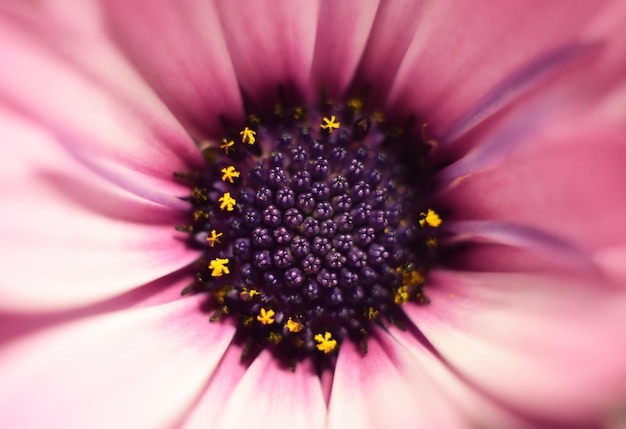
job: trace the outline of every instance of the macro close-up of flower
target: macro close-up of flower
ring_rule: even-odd
[[[618,0],[386,0],[340,1],[318,0],[85,0],[7,0],[0,2],[0,137],[1,247],[0,254],[0,426],[8,428],[272,428],[366,428],[617,429],[626,426],[626,230],[626,50],[626,3]]]

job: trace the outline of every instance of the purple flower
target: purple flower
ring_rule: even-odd
[[[388,427],[465,428],[603,427],[623,424],[626,401],[626,230],[623,219],[626,213],[626,144],[626,9],[620,1],[358,1],[107,1],[4,2],[0,7],[0,135],[3,152],[0,173],[2,240],[0,290],[0,422],[3,427],[102,428],[208,427],[223,428],[349,428]],[[316,126],[313,137],[335,144],[346,125],[341,115],[324,114],[319,92],[341,104],[355,94],[384,112],[389,122],[420,118],[401,128],[429,152],[433,186],[421,209],[413,199],[383,193],[352,207],[349,197],[366,192],[361,170],[380,165],[352,150],[342,181],[327,172],[342,153],[306,163],[311,178],[278,169],[257,180],[248,157],[224,168],[223,183],[202,178],[210,204],[193,200],[189,187],[172,179],[175,172],[215,175],[207,153],[231,160],[221,141],[237,123],[238,144],[277,149],[281,144],[251,125],[245,113],[269,111],[279,88],[311,110]],[[425,275],[423,291],[431,303],[419,305],[422,290],[389,269],[388,261],[418,262],[428,249],[414,257],[414,231],[436,231],[419,239],[439,249],[432,269],[406,274]],[[273,285],[334,301],[319,309],[284,299],[291,307],[254,306]],[[347,318],[364,332],[367,354],[339,322],[345,290],[354,290],[363,285],[354,301],[371,312]],[[280,327],[307,351],[291,372],[269,343],[283,341],[271,325]],[[381,122],[355,118],[350,141],[377,150],[367,139]],[[202,239],[223,240],[226,247],[196,249],[174,226],[191,224]],[[269,185],[248,204],[227,187],[239,180]],[[243,284],[225,301],[218,294],[233,292],[218,282],[232,273],[240,280],[263,279],[266,290]],[[191,218],[191,208],[224,218],[219,231]],[[302,153],[295,143],[288,156],[293,165],[319,149],[314,138]],[[208,297],[226,306],[225,317],[209,324]],[[240,362],[246,338],[262,343],[253,358]],[[190,283],[207,287],[210,293],[180,294]],[[390,169],[368,176],[372,183],[393,177]],[[281,320],[293,307],[309,318]],[[402,319],[377,323],[379,312]],[[233,226],[248,219],[253,234]],[[273,228],[257,228],[255,216]],[[336,326],[305,332],[311,326]]]

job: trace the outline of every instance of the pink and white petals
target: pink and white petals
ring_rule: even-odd
[[[463,115],[500,82],[525,65],[548,52],[579,41],[581,33],[602,11],[609,2],[605,1],[579,3],[574,7],[566,0],[547,3],[539,1],[519,1],[501,2],[490,0],[459,4],[455,1],[444,1],[425,2],[421,25],[398,72],[398,76],[390,95],[391,105],[425,115],[424,119],[431,124],[436,135],[446,135],[450,126]]]
[[[408,353],[407,365],[420,367],[424,372],[424,378],[431,380],[443,397],[450,402],[458,413],[462,415],[468,427],[484,428],[531,429],[537,429],[537,422],[523,417],[497,402],[498,398],[489,398],[467,383],[440,360],[435,351],[429,349],[429,345],[421,342],[413,329],[407,330],[401,330],[393,326],[389,328],[390,337],[385,340],[392,346],[402,349],[402,353]],[[424,381],[420,380],[415,383]]]
[[[332,99],[343,98],[354,76],[355,71],[371,34],[372,25],[377,14],[380,0],[370,0],[355,2],[338,2],[334,0],[322,0],[320,5],[313,63],[309,96],[312,101],[319,99],[320,94],[318,88],[323,88]]]
[[[212,427],[216,429],[246,429],[258,426],[261,421],[263,427],[279,429],[323,429],[326,409],[319,379],[308,362],[304,362],[298,365],[294,372],[280,364],[266,349],[254,360],[237,386],[229,397],[227,402],[220,414],[220,421]]]
[[[414,364],[406,351],[401,346],[378,337],[389,335],[385,332],[378,332],[368,341],[368,354],[364,357],[356,345],[350,342],[343,343],[339,355],[331,392],[327,428],[332,429],[408,428],[417,426],[428,428],[466,428],[466,424],[459,413],[443,395],[422,367]]]
[[[195,296],[159,306],[111,313],[54,328],[5,346],[0,353],[0,376],[3,381],[0,387],[0,421],[7,427],[45,427],[55,429],[88,428],[170,428],[181,420],[215,369],[233,335],[234,328],[228,325],[209,325],[207,318],[198,308],[204,296]]]
[[[273,100],[279,85],[284,85],[289,89],[294,89],[304,95],[308,87],[313,59],[318,15],[320,4],[319,0],[302,2],[296,2],[289,0],[279,0],[271,2],[261,2],[254,0],[245,0],[234,2],[230,0],[216,0],[216,5],[222,25],[222,29],[237,77],[244,92],[251,97],[254,102]]]
[[[392,85],[396,78],[399,67],[421,23],[424,0],[380,0],[379,7],[357,70],[356,79],[354,89],[361,92],[363,85],[371,85],[369,97],[370,95],[375,103],[385,103]]]
[[[239,88],[231,61],[231,56],[225,42],[224,33],[217,14],[215,2],[198,0],[164,1],[142,1],[106,0],[100,2],[104,13],[105,24],[112,37],[131,62],[186,128],[198,139],[217,136],[222,129],[219,119],[221,115],[234,119],[241,119],[243,112]]]
[[[128,291],[186,266],[197,258],[197,253],[189,249],[183,240],[177,240],[173,226],[185,222],[179,211],[144,200],[118,188],[95,174],[66,153],[46,131],[11,113],[2,110],[0,114],[0,139],[4,153],[0,177],[0,192],[4,199],[0,228],[3,244],[0,249],[3,271],[0,287],[0,307],[13,311],[28,310],[52,310],[93,303]]]
[[[190,137],[162,103],[141,80],[109,42],[90,33],[84,34],[71,28],[60,29],[51,22],[42,22],[42,17],[20,16],[4,11],[0,13],[0,48],[6,62],[12,66],[0,69],[0,102],[15,109],[45,128],[79,160],[90,163],[91,167],[120,186],[159,203],[168,204],[168,195],[178,195],[184,189],[171,181],[173,171],[185,171],[203,164],[200,154]]]
[[[533,136],[516,152],[505,157],[492,168],[477,168],[471,173],[460,173],[456,185],[439,196],[455,203],[455,218],[466,220],[495,220],[517,224],[544,231],[548,234],[561,237],[590,252],[609,246],[623,245],[626,241],[626,232],[622,215],[626,209],[626,195],[622,190],[622,184],[626,182],[626,172],[623,161],[626,157],[626,148],[623,139],[626,128],[607,123],[571,128],[571,121],[556,122],[552,126]],[[458,166],[452,166],[441,173],[448,174],[452,169],[460,167],[461,160]]]
[[[430,277],[432,286],[425,291],[432,300],[429,306],[406,305],[405,312],[449,366],[473,386],[515,410],[548,422],[575,424],[598,423],[599,416],[606,415],[626,394],[626,364],[623,358],[626,342],[623,332],[626,316],[623,311],[626,300],[624,289],[600,281],[587,282],[572,278],[540,275],[435,272]]]
[[[232,342],[227,349],[220,363],[211,377],[206,381],[206,385],[203,391],[194,402],[193,408],[189,410],[184,420],[180,425],[180,429],[200,429],[213,428],[220,417],[232,393],[240,382],[247,370],[247,366],[240,362],[242,347],[234,342]]]

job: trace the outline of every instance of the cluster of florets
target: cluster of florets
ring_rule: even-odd
[[[268,118],[253,114],[248,123],[205,151],[210,163],[206,171],[178,176],[192,184],[193,223],[183,227],[204,250],[197,281],[183,292],[208,291],[217,307],[214,319],[229,316],[237,317],[239,329],[255,347],[270,347],[290,358],[333,354],[344,340],[357,341],[366,351],[366,339],[374,323],[392,322],[401,315],[400,306],[408,301],[427,302],[422,289],[424,276],[436,249],[435,232],[441,221],[437,213],[427,207],[428,181],[427,146],[418,138],[406,133],[386,130],[377,120],[361,114],[354,101],[340,107],[329,107],[327,112],[315,114],[298,107],[287,109],[283,106]]]

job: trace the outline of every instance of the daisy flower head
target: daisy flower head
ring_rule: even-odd
[[[0,292],[0,422],[3,427],[102,428],[411,428],[616,428],[626,420],[626,295],[625,174],[626,146],[626,8],[620,1],[388,1],[119,0],[68,2],[44,1],[4,1],[0,6],[0,132],[4,156],[0,173],[2,236]]]

